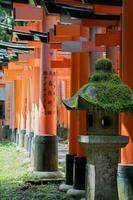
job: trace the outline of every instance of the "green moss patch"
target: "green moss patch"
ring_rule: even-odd
[[[95,74],[90,77],[89,82],[89,83],[85,85],[70,99],[63,100],[63,102],[68,109],[82,109],[84,110],[95,109],[95,108],[104,110],[110,112],[123,112],[133,111],[133,94],[131,89],[121,81],[119,77],[112,71],[112,66],[111,61],[108,60],[110,59],[99,59],[96,63],[96,70]]]
[[[66,197],[66,193],[63,193],[58,190],[59,184],[51,183],[43,184],[37,179],[31,176],[29,172],[29,170],[30,162],[27,162],[25,153],[16,149],[16,146],[7,141],[1,141],[0,139],[0,200],[70,200],[70,199]]]

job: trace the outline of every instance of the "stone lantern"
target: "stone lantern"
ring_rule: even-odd
[[[112,62],[108,59],[102,59],[97,59],[95,66],[95,73],[89,78],[89,83],[83,86],[71,99],[62,100],[67,109],[85,110],[87,119],[87,130],[86,135],[82,135],[78,137],[78,141],[83,147],[87,149],[87,155],[86,178],[86,200],[118,200],[117,179],[117,169],[119,157],[119,152],[120,148],[124,147],[128,142],[128,137],[119,135],[119,112],[128,112],[133,111],[133,96],[132,92],[128,86],[121,82],[120,78],[113,72],[112,67]]]

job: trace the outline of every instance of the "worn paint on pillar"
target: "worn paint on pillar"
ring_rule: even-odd
[[[42,54],[41,73],[41,80],[40,84],[41,90],[40,95],[41,113],[40,111],[41,116],[40,121],[40,130],[39,130],[41,134],[56,134],[57,122],[56,103],[56,70],[51,69],[50,66],[50,46],[45,44],[43,44],[42,50]]]
[[[133,20],[133,1],[131,0],[124,0],[123,11],[123,20],[122,39],[122,70],[122,80],[133,89],[133,66],[132,68],[133,60],[133,42],[132,38],[133,34],[133,28],[132,24]],[[129,164],[133,164],[133,121],[133,114],[131,113],[126,113],[121,115],[121,133],[124,135],[126,135],[130,137],[129,143],[121,152],[121,162],[124,163]]]

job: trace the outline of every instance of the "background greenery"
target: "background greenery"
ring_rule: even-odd
[[[63,193],[58,190],[59,184],[51,183],[41,184],[37,178],[32,177],[30,171],[29,173],[30,164],[29,160],[26,156],[26,153],[16,149],[16,146],[9,142],[0,140],[0,200],[71,200],[67,198],[65,193]]]

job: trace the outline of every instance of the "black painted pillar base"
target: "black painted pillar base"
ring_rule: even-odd
[[[119,164],[118,167],[118,174],[117,179],[118,187],[118,191],[119,199],[122,200],[132,200],[133,198],[133,164]]]
[[[66,176],[65,183],[64,183],[59,186],[59,190],[65,192],[66,192],[70,189],[73,188],[73,179],[74,165],[74,159],[76,155],[67,154],[66,157]]]
[[[11,141],[12,133],[12,128],[9,128],[7,136],[7,138],[10,142]]]
[[[12,130],[11,137],[11,141],[12,143],[16,143],[16,133],[17,129],[16,128]]]
[[[3,125],[1,131],[2,132],[1,137],[3,139],[8,139],[9,127],[9,125]]]
[[[28,151],[28,143],[29,133],[25,133],[24,138],[24,148],[26,151],[27,153]]]
[[[40,177],[38,178],[43,178],[43,179],[47,178],[55,179],[61,177],[61,175],[58,170],[58,159],[57,142],[57,136],[53,135],[37,135],[34,137],[34,141],[33,143],[34,145],[33,150],[34,148],[33,155],[34,153],[33,164],[33,175]]]
[[[31,151],[32,141],[34,136],[34,132],[30,132],[29,134],[28,141],[28,156],[31,157]]]
[[[19,135],[19,137],[18,146],[22,148],[23,146],[24,148],[24,140],[26,132],[26,130],[20,130]]]
[[[16,132],[16,138],[15,142],[18,147],[19,144],[19,134],[20,130],[17,129]]]
[[[34,132],[29,132],[31,133],[26,133],[24,136],[24,148],[28,154],[29,158],[31,155],[31,147],[32,139],[34,136]]]
[[[85,197],[85,177],[86,161],[86,157],[80,157],[76,156],[74,160],[74,181],[73,188],[68,190],[67,192],[67,196],[78,199]]]

